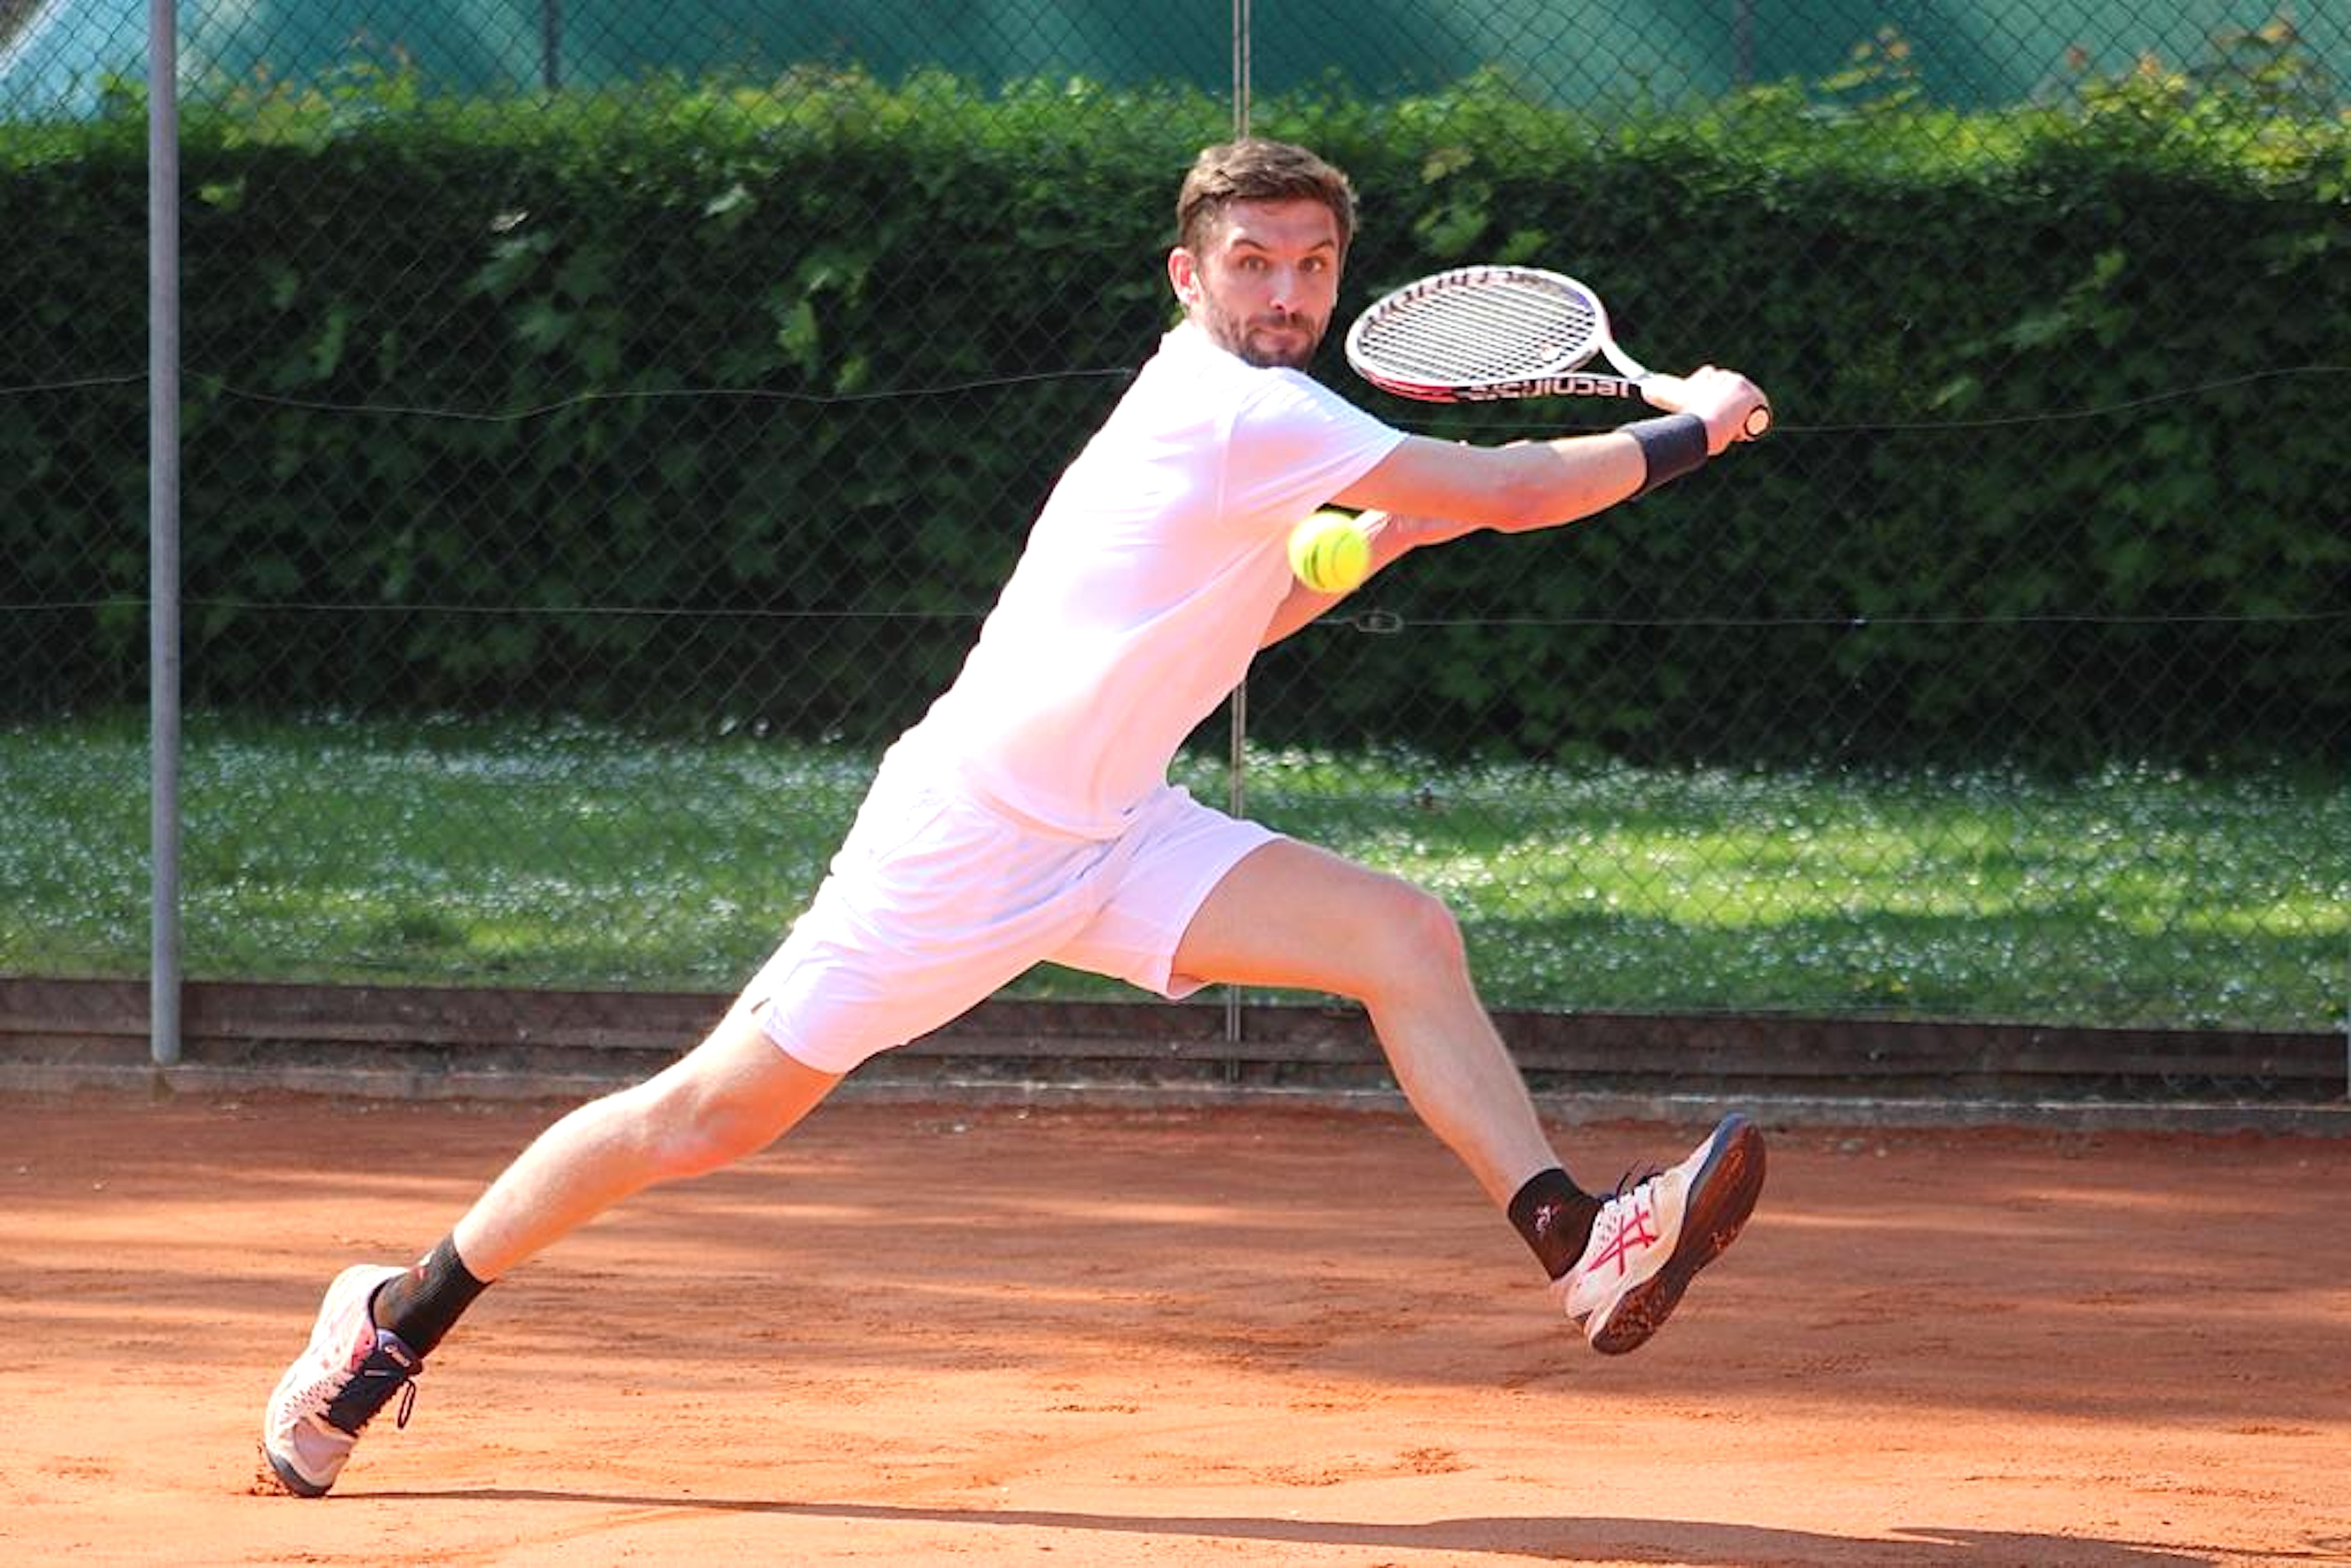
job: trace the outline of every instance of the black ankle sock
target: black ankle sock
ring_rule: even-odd
[[[1552,1280],[1563,1275],[1582,1254],[1601,1206],[1599,1200],[1580,1189],[1562,1168],[1553,1167],[1529,1179],[1509,1203],[1509,1218]]]
[[[453,1237],[447,1237],[406,1272],[379,1287],[371,1307],[376,1326],[394,1333],[419,1358],[430,1353],[447,1333],[465,1309],[487,1288],[487,1283],[475,1277],[457,1256]]]

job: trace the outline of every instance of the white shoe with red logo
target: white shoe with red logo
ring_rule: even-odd
[[[1695,1274],[1731,1244],[1755,1207],[1764,1178],[1765,1153],[1761,1134],[1746,1117],[1735,1113],[1725,1117],[1705,1141],[1681,1164],[1623,1186],[1604,1200],[1584,1251],[1574,1265],[1551,1285],[1569,1318],[1582,1326],[1593,1349],[1610,1355],[1628,1352],[1644,1343],[1672,1312]]]
[[[395,1425],[404,1426],[413,1397],[413,1379],[423,1363],[396,1334],[375,1326],[369,1305],[380,1286],[406,1271],[397,1267],[357,1264],[338,1275],[326,1292],[307,1350],[288,1367],[267,1405],[261,1447],[270,1475],[289,1492],[309,1499],[323,1496],[332,1486],[366,1424],[396,1395],[406,1391]]]

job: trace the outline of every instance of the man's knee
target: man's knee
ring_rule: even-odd
[[[764,1149],[810,1109],[839,1079],[794,1061],[764,1034],[748,1013],[737,1011],[701,1047],[635,1091],[641,1135],[664,1179],[689,1176],[717,1169]]]
[[[1384,879],[1369,907],[1364,971],[1365,1000],[1398,988],[1425,989],[1434,987],[1450,987],[1465,982],[1468,973],[1466,945],[1458,919],[1439,897],[1402,880]]]

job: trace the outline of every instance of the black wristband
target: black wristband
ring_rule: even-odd
[[[1635,438],[1641,449],[1646,464],[1645,479],[1634,496],[1643,496],[1701,465],[1708,457],[1708,432],[1704,422],[1692,413],[1677,413],[1634,422],[1619,428]]]

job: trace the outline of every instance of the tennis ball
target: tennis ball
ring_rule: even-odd
[[[1324,510],[1310,515],[1293,528],[1288,539],[1288,559],[1298,580],[1320,593],[1344,593],[1359,586],[1367,576],[1371,563],[1370,540],[1354,518],[1343,513]]]

